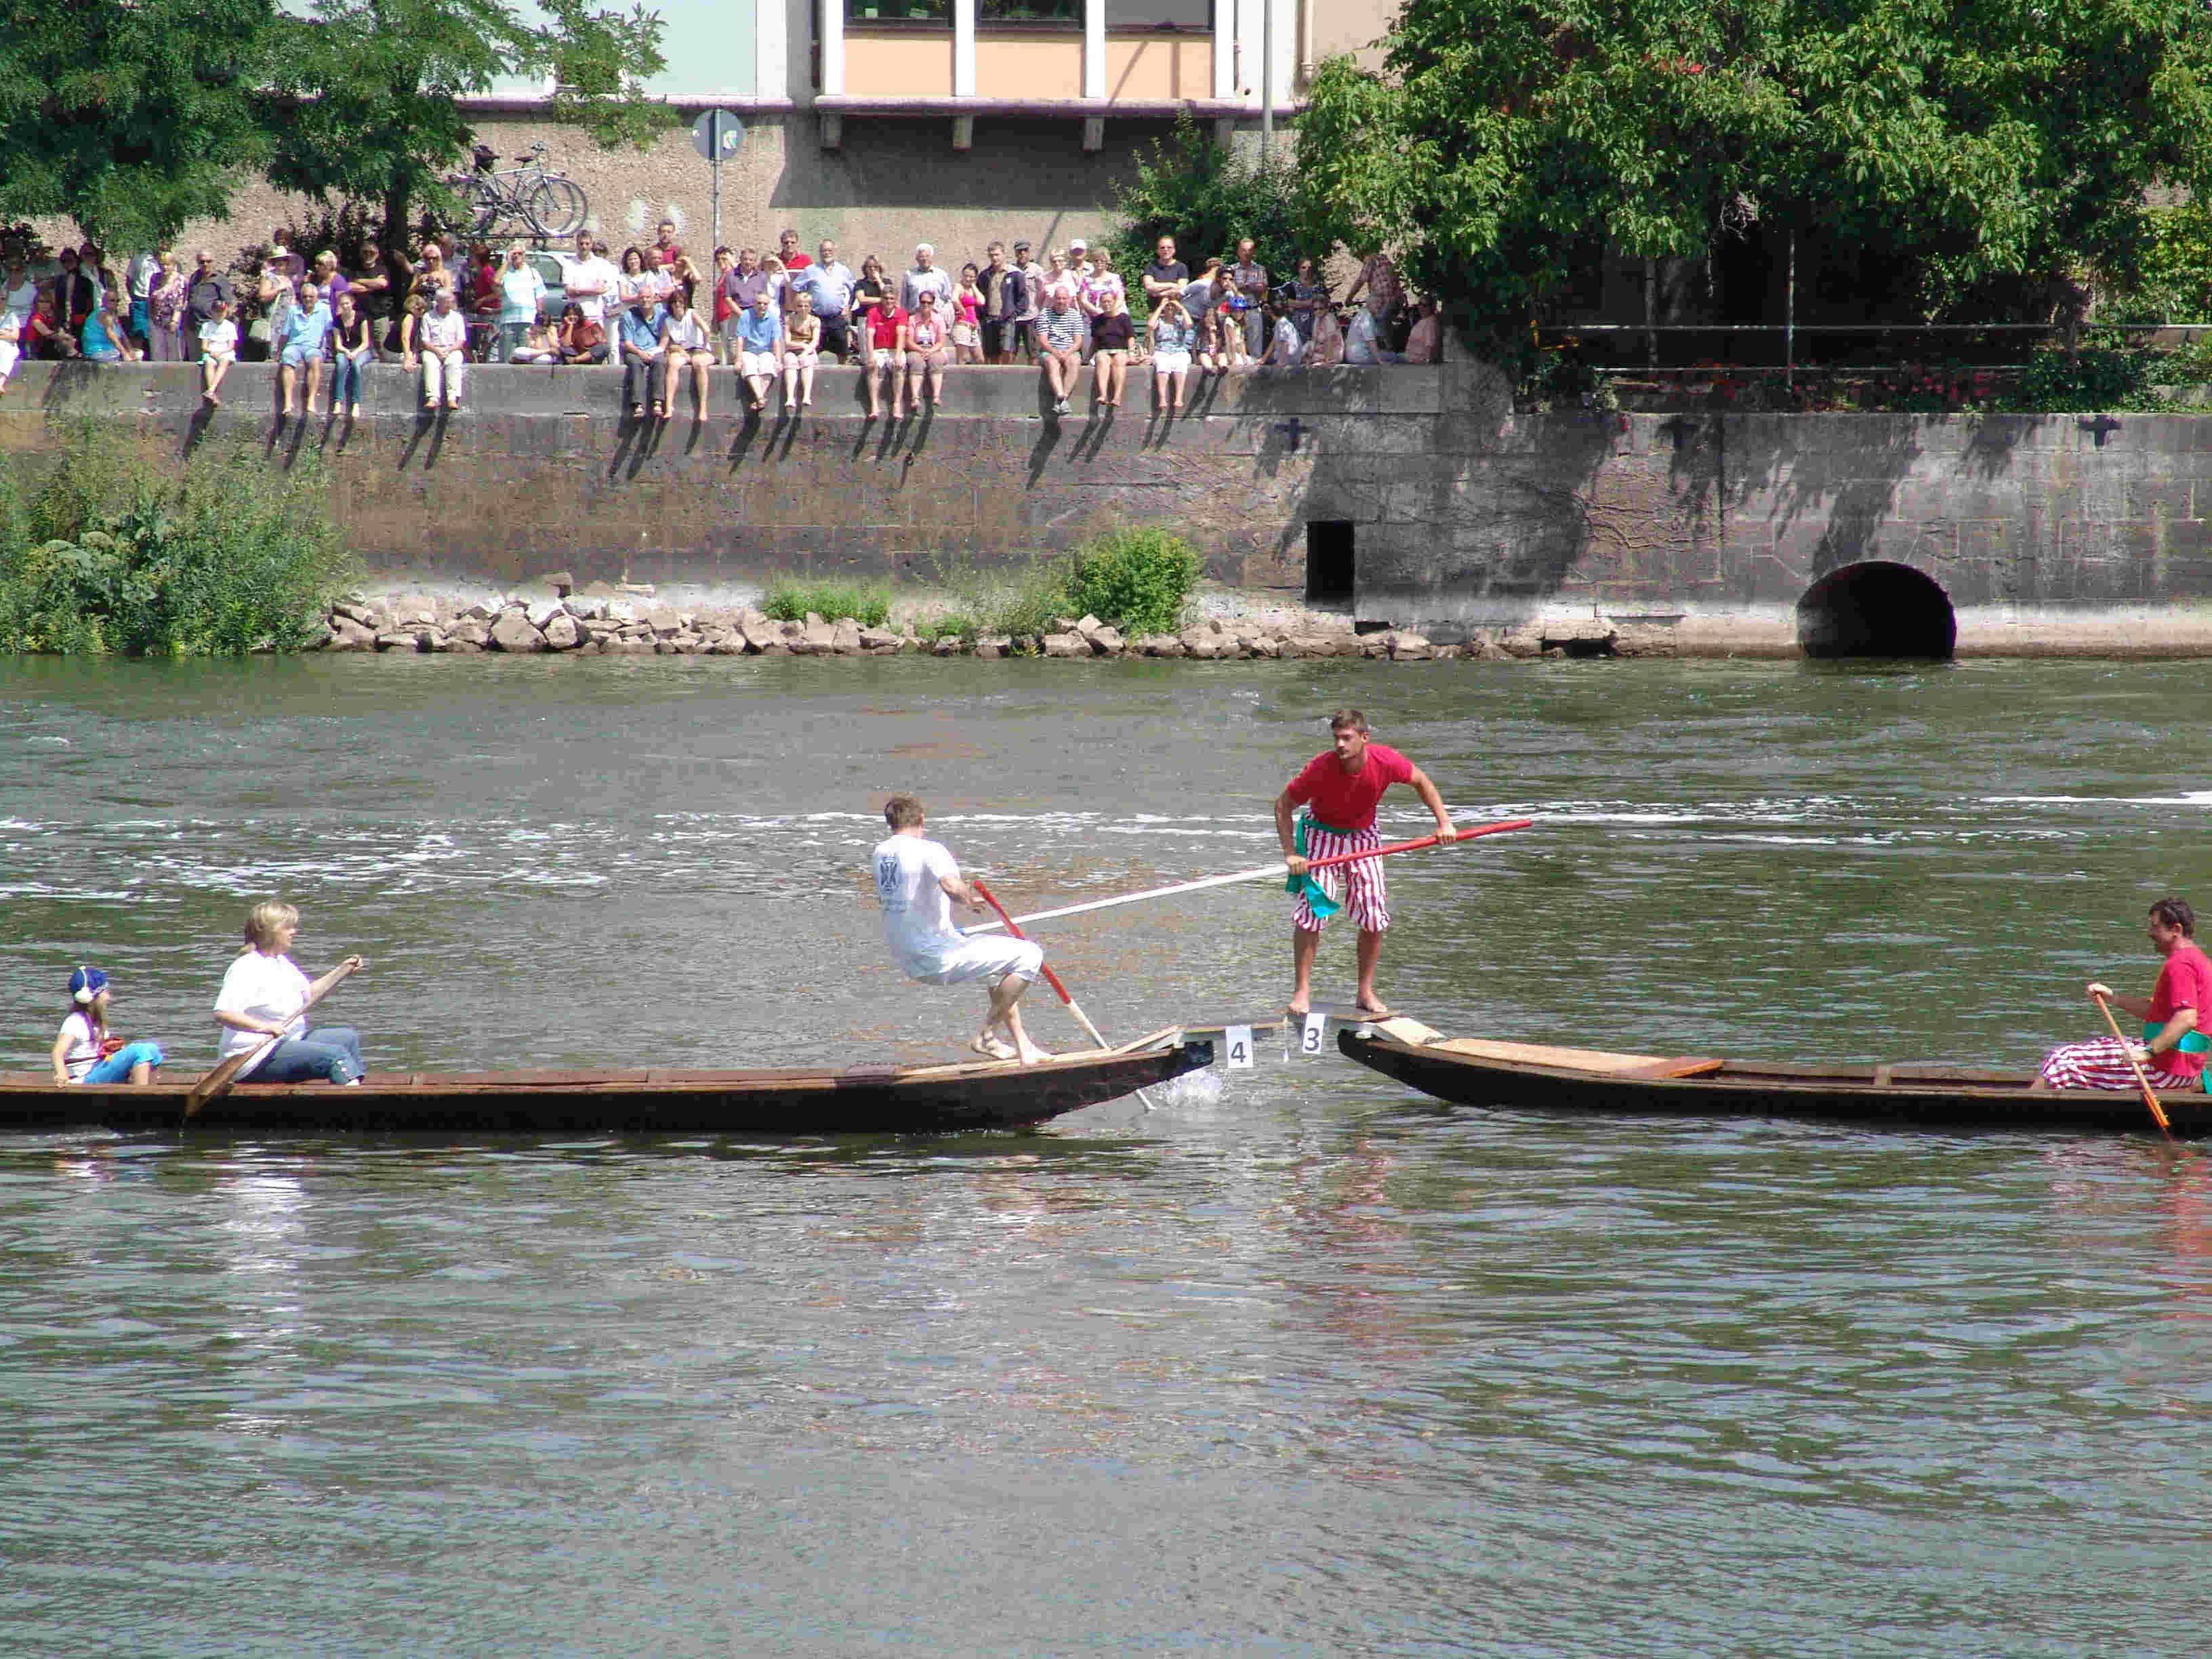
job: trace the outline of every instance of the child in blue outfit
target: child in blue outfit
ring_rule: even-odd
[[[106,1018],[110,1000],[107,975],[101,969],[80,966],[72,972],[68,987],[73,1011],[65,1018],[51,1053],[56,1083],[106,1085],[125,1082],[142,1085],[150,1082],[152,1071],[162,1064],[165,1054],[158,1044],[149,1042],[124,1043],[109,1037]]]

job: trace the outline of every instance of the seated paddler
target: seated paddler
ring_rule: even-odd
[[[281,1038],[268,1053],[239,1075],[239,1083],[290,1084],[320,1079],[341,1085],[358,1085],[365,1071],[360,1037],[350,1027],[307,1025],[306,1006],[349,971],[362,966],[362,958],[352,957],[312,983],[288,955],[299,927],[300,913],[290,904],[273,901],[257,905],[249,914],[243,931],[246,947],[227,969],[213,1013],[222,1030],[219,1060],[256,1052],[272,1037]]]
[[[2167,1091],[2205,1087],[2206,1060],[2212,1045],[2202,1026],[2212,1026],[2212,962],[2194,941],[2194,913],[2188,902],[2178,897],[2164,897],[2148,908],[2147,933],[2151,945],[2164,960],[2148,998],[2119,995],[2100,981],[2085,987],[2091,1001],[2106,1000],[2140,1024],[2140,1041],[2117,1041],[2108,1036],[2058,1048],[2045,1057],[2034,1087],[2040,1089],[2083,1088],[2119,1091],[2138,1087],[2131,1058],[2154,1088]]]
[[[165,1058],[160,1045],[150,1041],[126,1042],[110,1035],[108,1022],[112,996],[107,974],[100,969],[80,965],[74,969],[67,985],[70,1006],[51,1052],[55,1083],[94,1085],[147,1084]]]
[[[896,794],[883,809],[891,835],[873,849],[872,869],[890,950],[901,969],[914,981],[945,986],[981,981],[991,988],[981,1026],[969,1047],[981,1054],[1030,1064],[1049,1057],[1026,1036],[1017,1004],[1042,969],[1042,951],[1036,943],[1001,935],[964,936],[951,925],[951,901],[958,900],[978,910],[988,903],[962,877],[950,850],[926,836],[923,805],[911,795]]]

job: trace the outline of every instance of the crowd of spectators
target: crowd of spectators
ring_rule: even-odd
[[[212,404],[242,347],[240,320],[277,366],[283,412],[317,411],[327,378],[332,412],[357,415],[366,370],[393,358],[416,380],[424,410],[459,406],[470,363],[605,365],[623,370],[623,403],[634,418],[671,418],[687,385],[695,416],[708,419],[712,369],[733,369],[748,410],[764,410],[779,383],[787,410],[811,405],[817,366],[838,361],[861,368],[868,414],[899,417],[939,400],[948,373],[965,365],[1035,365],[1058,416],[1069,413],[1085,364],[1096,406],[1120,408],[1132,363],[1151,370],[1156,410],[1182,411],[1195,380],[1249,371],[1438,360],[1441,327],[1432,301],[1411,306],[1388,254],[1370,253],[1345,293],[1335,295],[1311,258],[1277,281],[1246,240],[1192,269],[1164,235],[1150,264],[1125,279],[1108,251],[1078,238],[1037,258],[1030,242],[990,242],[981,260],[950,270],[925,242],[896,277],[872,254],[854,271],[829,239],[805,252],[795,230],[784,229],[774,252],[718,246],[702,264],[682,246],[673,222],[662,221],[652,242],[612,250],[587,230],[555,257],[562,285],[556,302],[531,250],[428,238],[416,255],[389,250],[376,270],[349,276],[329,250],[303,259],[282,228],[234,275],[203,249],[188,266],[171,250],[134,256],[117,268],[96,246],[62,249],[41,278],[25,256],[8,257],[0,329],[0,397],[19,356],[201,362],[204,397]]]

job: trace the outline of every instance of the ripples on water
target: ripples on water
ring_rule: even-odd
[[[2140,1143],[1447,1110],[1336,1060],[1289,1061],[1263,1046],[1260,1069],[1076,1115],[1038,1135],[925,1141],[494,1144],[0,1138],[0,1628],[18,1651],[1043,1652],[2184,1652],[2199,1646],[2212,1468],[2207,1164]],[[905,990],[883,965],[859,870],[881,793],[911,787],[1010,902],[1047,903],[1265,862],[1273,790],[1326,737],[1314,714],[1358,700],[1473,814],[1536,813],[1540,829],[1397,866],[1387,989],[1437,1025],[1690,1051],[2019,1062],[2082,1028],[2081,977],[2148,975],[2136,918],[2160,890],[2203,890],[2212,805],[2182,741],[2208,712],[2194,669],[1982,665],[1892,678],[1720,665],[1595,665],[1412,675],[1354,665],[1071,671],[919,664],[707,665],[651,662],[0,670],[9,1066],[40,1064],[72,962],[117,970],[126,1023],[190,1048],[246,902],[277,886],[307,910],[302,959],[373,958],[343,1000],[389,1064],[680,1063],[944,1051],[969,1000]],[[1082,919],[1050,938],[1070,983],[1109,1032],[1263,1009],[1283,991],[1281,902],[1257,887]]]

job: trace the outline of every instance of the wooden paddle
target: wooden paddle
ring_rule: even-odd
[[[1111,1047],[1073,997],[1054,970],[1041,962],[1039,969],[1044,979],[1100,1050],[1107,1050]],[[1011,935],[1018,939],[1025,938],[1018,925],[981,878],[970,878],[970,884],[998,915]],[[1142,1089],[1134,1091],[1147,1113],[1152,1109],[1154,1104]]]
[[[1262,879],[1283,880],[1286,867],[1279,861],[1262,866],[1032,914],[1006,921],[1034,922]],[[1436,835],[1310,861],[1309,871],[1528,828],[1534,821],[1526,817],[1465,827],[1448,836]],[[971,933],[994,931],[1001,924],[988,921],[963,931]]]
[[[2151,1115],[2170,1145],[2174,1139],[2167,1116],[2142,1066],[2136,1060],[2132,1048],[2122,1034],[2105,997],[2093,993],[2093,996],[2115,1039],[2119,1044],[2138,1083]]]
[[[187,1095],[182,1121],[190,1122],[205,1104],[227,1094],[242,1073],[263,1060],[283,1038],[281,1033],[267,1038],[253,1048],[234,1056],[202,1077]],[[333,970],[319,985],[312,987],[298,1013],[302,1016],[354,970],[356,964],[349,960]]]

